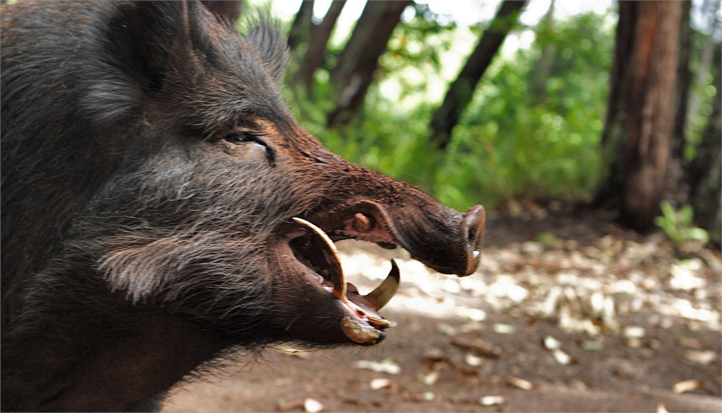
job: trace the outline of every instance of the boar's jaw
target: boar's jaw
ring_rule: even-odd
[[[301,227],[287,234],[287,243],[296,259],[305,266],[305,276],[319,289],[323,289],[335,298],[337,307],[343,314],[338,325],[344,335],[353,342],[363,345],[374,345],[385,338],[385,330],[394,326],[394,323],[384,319],[378,312],[393,296],[398,288],[400,277],[398,268],[393,259],[391,271],[385,281],[373,291],[365,296],[361,295],[353,284],[346,282],[342,267],[338,258],[336,247],[325,232],[310,222],[299,218],[292,218]]]

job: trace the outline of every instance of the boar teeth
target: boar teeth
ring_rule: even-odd
[[[323,230],[311,223],[301,218],[294,217],[293,220],[302,225],[308,228],[322,240],[320,244],[324,246],[323,256],[324,256],[328,265],[328,271],[323,271],[325,280],[332,284],[332,294],[341,301],[346,297],[347,286],[341,265],[338,256],[338,252],[333,242]]]
[[[352,340],[357,343],[362,344],[371,343],[379,339],[382,333],[378,329],[355,320],[347,315],[341,320],[341,327],[344,333]]]
[[[361,213],[356,213],[354,217],[353,223],[352,225],[355,230],[360,233],[363,234],[370,232],[374,229],[375,225],[373,221],[367,216]]]
[[[380,330],[384,330],[395,326],[396,324],[395,322],[381,318],[376,317],[371,315],[367,315],[368,320],[369,324]]]
[[[388,275],[381,285],[368,294],[363,297],[370,302],[374,306],[375,310],[379,310],[388,303],[398,290],[400,279],[400,275],[398,267],[394,260],[391,260],[392,268]]]

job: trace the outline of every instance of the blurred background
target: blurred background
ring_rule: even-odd
[[[512,1],[479,0],[379,1],[278,0],[270,2],[247,0],[243,2],[206,2],[238,7],[227,16],[236,20],[241,9],[268,9],[283,21],[292,55],[285,92],[299,120],[329,148],[349,160],[421,187],[447,204],[463,211],[477,202],[511,215],[556,200],[610,210],[622,226],[645,232],[656,229],[655,217],[664,216],[663,205],[669,213],[690,216],[688,226],[703,229],[692,234],[720,243],[720,128],[719,95],[720,9],[718,0],[697,0],[689,2],[635,2],[548,0]]]

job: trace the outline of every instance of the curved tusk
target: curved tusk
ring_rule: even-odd
[[[397,265],[393,259],[391,261],[392,266],[391,270],[385,280],[378,287],[368,294],[363,297],[371,303],[375,308],[375,310],[379,310],[388,303],[397,291],[400,283],[400,273]]]
[[[293,217],[293,220],[311,230],[322,239],[323,243],[329,248],[326,255],[329,265],[331,265],[331,274],[327,274],[324,278],[332,284],[333,289],[332,294],[340,300],[345,299],[347,291],[347,285],[343,271],[338,256],[338,251],[333,242],[323,230],[310,222],[300,218]]]

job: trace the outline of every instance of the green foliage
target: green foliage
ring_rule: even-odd
[[[442,53],[450,50],[454,39],[454,33],[457,27],[456,23],[441,24],[435,19],[439,17],[430,13],[426,4],[415,4],[416,16],[408,22],[401,22],[395,29],[394,36],[390,41],[380,69],[387,73],[393,73],[406,68],[411,64],[427,73],[433,73],[438,75],[442,67]]]
[[[598,147],[603,125],[613,44],[612,32],[604,27],[603,17],[591,14],[574,17],[559,24],[555,32],[543,32],[530,50],[520,50],[512,60],[496,61],[477,89],[475,98],[454,132],[454,139],[449,150],[454,155],[452,163],[446,165],[448,173],[443,176],[443,184],[460,188],[463,193],[490,192],[497,199],[516,197],[540,198],[545,197],[588,198],[598,182],[602,165]],[[550,43],[557,52],[542,96],[533,96],[530,79],[541,52]]]
[[[688,241],[697,241],[705,244],[709,239],[708,234],[704,229],[693,226],[693,211],[691,205],[685,205],[681,207],[679,211],[675,211],[671,205],[664,200],[661,204],[662,215],[655,218],[655,224],[664,230],[676,246],[680,246]]]
[[[555,25],[555,30],[540,31],[536,42],[528,49],[518,51],[513,57],[498,56],[474,92],[474,99],[453,132],[453,140],[445,152],[438,152],[428,140],[428,127],[433,111],[441,102],[429,102],[429,84],[439,79],[445,61],[444,54],[449,50],[459,29],[453,25],[442,25],[417,10],[417,16],[409,22],[399,25],[389,45],[389,52],[383,56],[377,81],[370,89],[361,115],[343,130],[325,130],[325,117],[336,101],[328,82],[328,72],[325,66],[318,70],[312,96],[295,95],[292,106],[299,110],[300,121],[330,149],[347,159],[418,186],[432,193],[444,203],[461,210],[480,202],[490,207],[502,199],[563,197],[570,199],[588,199],[597,183],[602,165],[598,147],[606,104],[609,71],[613,52],[613,27],[605,23],[605,17],[593,14],[576,16]],[[530,79],[543,49],[549,44],[555,45],[556,55],[541,95],[533,95]],[[391,100],[379,84],[378,79],[392,80],[401,85],[400,97]]]
[[[685,160],[690,161],[696,157],[697,153],[697,148],[701,141],[704,129],[712,112],[713,101],[720,98],[719,91],[717,91],[714,85],[714,64],[712,69],[704,75],[701,84],[695,82],[691,82],[690,89],[690,101],[695,94],[701,101],[701,106],[696,113],[690,113],[691,117],[687,119],[687,143],[684,154]],[[700,70],[701,51],[705,46],[708,36],[694,29],[692,39],[694,43],[693,48],[700,52],[691,54],[690,66],[691,72],[696,74]],[[721,44],[717,43],[714,47],[719,48]]]

